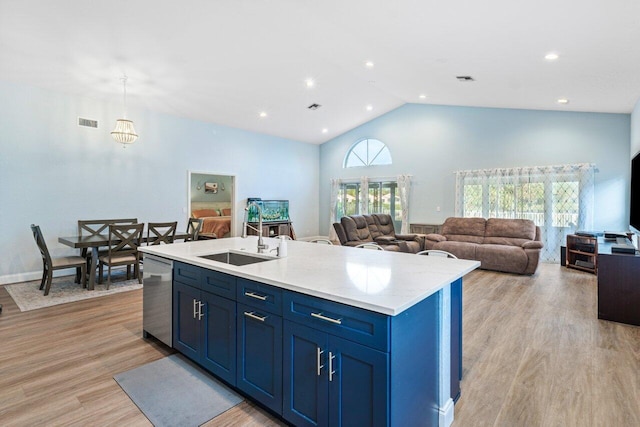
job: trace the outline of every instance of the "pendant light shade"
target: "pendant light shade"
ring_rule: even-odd
[[[126,147],[126,145],[131,144],[136,140],[138,136],[135,131],[133,123],[131,120],[126,119],[126,86],[127,76],[125,75],[122,79],[123,83],[123,87],[124,99],[123,97],[124,111],[123,118],[116,121],[116,128],[110,133],[116,142],[123,144],[123,147]]]
[[[124,144],[132,144],[136,140],[138,136],[135,132],[134,126],[132,121],[125,119],[118,119],[116,122],[116,128],[110,133],[116,142]]]

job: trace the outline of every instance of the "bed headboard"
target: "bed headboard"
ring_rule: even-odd
[[[223,209],[231,209],[231,202],[191,202],[191,212],[198,210],[205,209],[213,209],[218,210],[221,214]]]

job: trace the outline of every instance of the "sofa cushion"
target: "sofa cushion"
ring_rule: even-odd
[[[393,221],[389,214],[374,214],[372,215],[375,220],[378,229],[381,234],[382,235],[395,237],[395,229]]]
[[[469,259],[473,260],[476,259],[476,253],[477,249],[480,245],[476,243],[456,241],[442,241],[434,245],[433,249],[441,250],[452,253],[452,254],[461,259]]]
[[[442,227],[440,234],[444,236],[449,240],[454,240],[459,242],[482,243],[485,235],[485,228],[486,220],[483,218],[465,218],[451,217],[446,219]]]
[[[522,273],[526,270],[528,263],[528,256],[522,248],[514,246],[495,244],[484,244],[478,246],[476,250],[476,259],[482,263],[480,268],[506,272],[518,273]]]
[[[366,219],[361,215],[354,215],[350,216],[341,218],[341,223],[345,231],[348,241],[356,241],[360,243],[372,242],[373,240],[370,234],[367,224]]]
[[[378,237],[383,236],[373,216],[371,215],[362,215],[364,218],[366,222],[372,239],[375,241]]]
[[[536,227],[533,221],[525,219],[503,219],[491,218],[486,221],[486,226],[484,243],[489,244],[507,245],[520,247],[526,242],[535,240],[536,234]]]

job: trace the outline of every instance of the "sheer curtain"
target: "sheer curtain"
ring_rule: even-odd
[[[369,178],[363,175],[360,179],[359,203],[359,213],[362,215],[368,214],[369,198]]]
[[[595,164],[573,164],[565,165],[460,171],[456,172],[456,184],[455,215],[463,217],[508,218],[523,218],[532,220],[541,228],[542,240],[545,246],[541,252],[541,261],[560,262],[560,247],[566,240],[566,235],[579,230],[592,230],[593,224]]]
[[[398,175],[397,180],[397,184],[401,205],[402,210],[401,214],[402,220],[402,224],[400,234],[409,234],[409,223],[408,219],[409,205],[409,195],[410,191],[411,175]]]
[[[337,235],[332,224],[336,222],[336,215],[338,199],[339,192],[341,183],[341,179],[331,179],[330,210],[329,238],[333,241],[338,239]]]

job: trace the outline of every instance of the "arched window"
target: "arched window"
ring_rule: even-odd
[[[390,152],[387,146],[379,140],[373,139],[364,139],[355,143],[346,154],[344,162],[344,168],[365,166],[382,165],[387,165],[392,164],[392,160]]]

